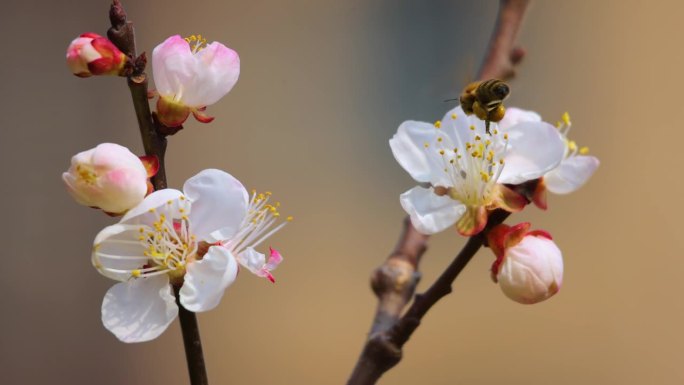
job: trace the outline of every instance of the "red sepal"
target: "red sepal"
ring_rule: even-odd
[[[551,240],[553,239],[551,235],[551,234],[546,231],[542,230],[535,230],[528,232],[527,235],[535,236],[538,237],[542,237]]]
[[[532,201],[539,209],[545,210],[548,208],[547,201],[547,196],[546,189],[543,177],[539,179],[532,196]]]
[[[202,111],[207,108],[205,107],[202,109],[194,109],[193,108],[192,113],[196,120],[202,123],[209,123],[213,121],[214,117],[209,116],[205,114]]]
[[[496,283],[498,282],[497,277],[500,267],[503,262],[507,249],[516,245],[521,242],[524,237],[529,234],[528,231],[531,226],[529,222],[525,222],[512,226],[510,226],[503,224],[498,225],[491,229],[487,235],[488,239],[488,244],[496,256],[496,259],[493,263],[490,270],[492,280]],[[537,230],[532,233],[540,232],[545,233],[545,231]]]
[[[150,178],[156,175],[158,171],[160,166],[158,157],[155,155],[147,155],[143,156],[138,157],[142,162],[147,172],[147,177]]]

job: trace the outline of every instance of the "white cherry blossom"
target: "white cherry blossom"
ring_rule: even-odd
[[[489,135],[485,129],[485,123],[474,116],[467,116],[459,106],[448,112],[441,121],[432,124],[414,121],[407,121],[401,124],[390,143],[394,157],[399,163],[420,185],[402,194],[400,198],[401,205],[410,216],[413,224],[419,232],[430,234],[442,231],[455,224],[459,232],[464,235],[474,235],[481,231],[486,224],[488,210],[499,207],[511,211],[521,210],[527,201],[504,184],[516,185],[540,177],[558,165],[563,157],[564,143],[558,131],[549,123],[527,121],[511,125],[505,129],[492,122]]]
[[[269,204],[269,194],[249,194],[238,180],[223,171],[208,168],[186,181],[182,191],[171,189],[160,190],[151,194],[139,205],[130,210],[119,223],[105,228],[96,236],[91,261],[100,273],[119,282],[107,292],[102,305],[102,323],[123,342],[140,342],[154,339],[164,331],[177,315],[178,309],[172,287],[178,288],[179,301],[188,311],[199,312],[211,310],[218,305],[226,288],[232,284],[238,274],[238,262],[259,276],[272,279],[271,272],[283,258],[273,249],[269,261],[254,248],[286,224],[279,219],[278,204]]]
[[[157,114],[160,121],[167,126],[172,127],[181,125],[191,113],[201,122],[208,123],[214,119],[203,114],[205,107],[214,104],[230,91],[237,82],[240,72],[240,60],[237,52],[218,42],[207,43],[201,36],[194,36],[184,39],[177,35],[170,37],[153,49],[152,60],[153,76],[157,92],[160,96],[157,105]]]

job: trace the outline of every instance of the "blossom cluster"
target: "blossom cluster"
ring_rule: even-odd
[[[420,184],[400,195],[400,204],[408,214],[414,227],[421,233],[433,234],[454,226],[462,236],[475,236],[486,229],[490,213],[498,209],[514,212],[521,211],[531,202],[543,209],[547,208],[546,191],[561,194],[571,193],[584,185],[598,167],[600,161],[567,137],[571,124],[568,114],[555,126],[543,121],[537,113],[509,107],[504,117],[499,123],[489,122],[491,128],[486,130],[486,122],[465,113],[459,105],[446,113],[443,119],[432,123],[409,121],[402,123],[389,143],[395,160]],[[492,276],[509,298],[522,303],[535,303],[548,298],[560,289],[563,267],[561,253],[549,234],[542,231],[528,232],[529,223],[511,227],[502,224],[488,231],[489,245],[497,257],[492,267]]]
[[[271,193],[248,192],[236,178],[221,170],[207,169],[188,179],[181,190],[167,188],[155,190],[151,181],[159,171],[159,159],[154,156],[137,156],[125,147],[110,142],[72,156],[71,165],[62,177],[68,191],[78,203],[101,210],[111,216],[120,217],[118,223],[106,227],[95,236],[91,257],[92,264],[101,274],[118,282],[106,293],[102,305],[102,320],[105,327],[123,342],[144,342],[158,337],[177,316],[180,306],[192,312],[209,311],[218,305],[225,291],[235,280],[241,267],[262,278],[275,282],[273,272],[284,259],[278,251],[269,247],[268,257],[256,248],[293,218],[280,216],[280,203],[272,200]],[[217,42],[208,44],[202,36],[171,36],[153,50],[152,63],[157,99],[156,122],[163,127],[180,127],[191,114],[200,122],[209,123],[214,119],[204,114],[206,107],[217,102],[233,88],[239,76],[240,62],[236,52]],[[80,77],[99,75],[126,76],[133,59],[121,52],[114,43],[94,33],[86,33],[74,40],[67,49],[67,63],[73,74]]]

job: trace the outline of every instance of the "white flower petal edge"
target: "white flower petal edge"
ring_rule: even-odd
[[[547,173],[544,177],[545,186],[550,191],[557,194],[566,194],[574,192],[585,184],[597,169],[600,163],[598,158],[592,156],[576,155],[563,160],[558,167]]]
[[[186,195],[192,202],[192,211],[189,216],[193,226],[193,231],[198,237],[211,243],[223,239],[227,239],[233,236],[238,230],[240,225],[247,214],[249,199],[248,193],[242,184],[231,175],[223,171],[215,169],[207,169],[188,179],[184,185],[183,190]],[[218,231],[217,237],[210,237],[211,232]]]
[[[548,123],[527,121],[512,126],[508,131],[508,150],[505,156],[506,164],[499,178],[499,183],[512,184],[519,184],[526,181],[542,177],[546,173],[556,167],[561,161],[565,153],[565,146],[562,136],[555,127]]]
[[[195,312],[201,312],[210,310],[216,307],[220,302],[226,288],[234,282],[237,276],[238,270],[237,262],[230,251],[223,247],[210,247],[208,251],[201,260],[188,264],[184,282],[180,292],[180,302],[187,310]]]
[[[397,132],[389,141],[390,147],[394,156],[397,161],[409,174],[415,181],[423,183],[428,182],[438,185],[444,178],[440,172],[443,167],[439,167],[434,158],[429,156],[424,147],[426,142],[428,143],[434,140],[434,126],[428,123],[413,121],[405,121],[399,127]]]
[[[149,341],[159,336],[177,316],[178,308],[167,276],[156,276],[147,278],[128,281],[119,283],[110,288],[104,298],[102,305],[102,319],[104,326],[123,342],[130,343]]]
[[[433,188],[428,189],[418,186],[400,195],[400,202],[405,211],[409,214],[413,226],[420,232],[424,234],[433,234],[442,231],[456,223],[466,210],[466,206],[461,203],[446,196],[440,196],[436,195]]]

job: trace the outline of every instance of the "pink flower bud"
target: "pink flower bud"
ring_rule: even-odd
[[[121,214],[140,203],[148,193],[148,171],[141,159],[122,146],[110,143],[102,143],[95,148],[80,153],[72,157],[71,166],[62,176],[68,190],[77,202],[83,205],[98,208],[110,214]]]
[[[203,113],[205,107],[215,103],[230,91],[237,82],[240,71],[240,61],[237,52],[218,42],[207,43],[201,36],[194,36],[184,39],[176,35],[167,39],[153,50],[152,56],[153,76],[159,99],[157,103],[157,116],[160,122],[169,127],[173,127],[181,125],[191,113],[199,122],[208,123],[214,119]]]
[[[515,226],[500,225],[491,230],[488,235],[489,245],[496,255],[497,259],[492,266],[492,279],[497,282],[506,296],[515,301],[524,304],[533,304],[546,300],[558,292],[562,283],[563,263],[561,251],[552,240],[550,235],[543,230],[529,231],[530,223],[522,223]]]
[[[88,77],[94,75],[119,75],[123,69],[126,62],[126,55],[119,50],[110,40],[94,33],[85,33],[72,41],[67,50],[66,58],[67,64],[74,75],[81,77]]]

